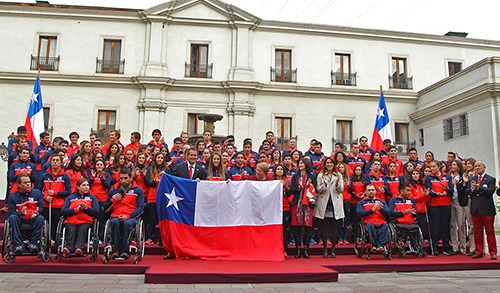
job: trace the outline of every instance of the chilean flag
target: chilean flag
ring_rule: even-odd
[[[381,92],[377,112],[375,124],[374,129],[372,136],[372,141],[371,148],[376,151],[379,151],[383,149],[383,142],[385,139],[389,139],[393,142],[389,115],[385,101],[383,92]]]
[[[282,224],[282,183],[278,181],[240,181],[236,182],[206,181],[199,182],[164,174],[161,179],[157,191],[157,207],[160,229],[164,248],[173,256],[177,258],[217,259],[232,260],[251,260],[284,261],[284,254]]]
[[[39,76],[37,76],[34,85],[33,92],[31,97],[25,124],[27,130],[26,135],[26,139],[33,141],[33,151],[40,143],[40,139],[39,135],[45,131],[44,122],[44,115],[43,108],[42,95]]]

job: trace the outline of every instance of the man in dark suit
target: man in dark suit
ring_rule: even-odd
[[[489,251],[492,260],[497,260],[497,247],[494,226],[494,220],[496,213],[496,208],[493,199],[493,194],[495,191],[495,178],[485,173],[485,164],[481,161],[477,161],[475,164],[475,169],[476,175],[471,178],[467,187],[466,192],[470,197],[471,201],[471,211],[474,228],[475,254],[471,257],[476,258],[482,258],[484,254],[484,245],[483,228],[486,233]]]
[[[204,170],[200,164],[197,164],[197,160],[198,154],[195,148],[191,148],[188,152],[187,161],[177,165],[172,172],[172,175],[179,177],[190,179],[204,179]]]

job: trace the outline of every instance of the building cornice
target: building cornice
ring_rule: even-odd
[[[454,96],[440,101],[434,104],[425,107],[410,114],[410,118],[418,124],[422,122],[433,118],[433,117],[448,113],[457,108],[462,108],[473,103],[485,98],[490,97],[491,94],[499,91],[500,85],[493,83],[484,83],[466,91],[464,91]]]
[[[253,24],[252,28],[256,31],[270,31],[280,33],[288,33],[314,35],[324,35],[324,36],[371,40],[387,42],[396,42],[413,43],[429,45],[496,50],[500,50],[500,41],[436,35],[350,27],[330,25],[263,20],[235,6],[216,0],[183,0],[164,3],[146,10],[111,8],[56,5],[48,5],[0,2],[0,16],[16,15],[25,17],[70,18],[96,20],[123,21],[143,21],[149,18],[159,21],[171,22],[175,24],[215,26],[226,27],[233,26],[235,22],[241,21],[244,23]],[[206,5],[211,8],[227,15],[228,20],[218,20],[185,18],[175,17],[174,12],[199,3]]]

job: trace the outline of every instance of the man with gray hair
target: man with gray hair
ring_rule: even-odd
[[[486,232],[489,252],[492,260],[497,260],[497,246],[494,228],[494,220],[496,213],[496,208],[493,199],[493,195],[495,191],[495,178],[485,173],[486,165],[481,161],[477,161],[475,164],[475,170],[476,174],[470,179],[465,192],[470,196],[471,202],[471,211],[474,228],[475,253],[471,258],[482,258],[484,255],[484,244],[483,231]]]

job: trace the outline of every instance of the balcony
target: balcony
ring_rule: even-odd
[[[35,70],[54,71],[58,71],[59,69],[60,56],[56,57],[43,57],[35,56],[31,55],[31,61],[30,70]]]
[[[399,76],[397,75],[389,75],[389,88],[394,89],[413,89],[412,78],[413,77],[409,77],[404,74],[400,74]]]
[[[185,62],[185,77],[196,78],[212,78],[213,64],[214,63],[208,64],[192,64]]]
[[[122,74],[124,73],[124,69],[125,59],[121,61],[115,60],[105,60],[96,58],[96,73],[103,73],[118,74]]]
[[[331,84],[334,85],[352,86],[356,86],[356,73],[350,73],[334,72],[332,69],[331,74]]]
[[[271,66],[270,70],[271,76],[271,82],[280,82],[297,83],[297,69],[291,70],[293,69],[289,69],[273,68]]]

